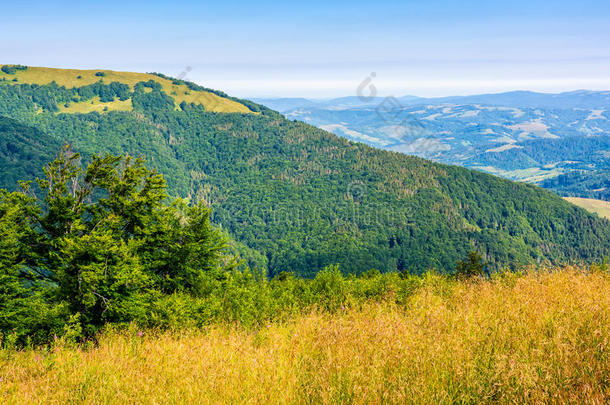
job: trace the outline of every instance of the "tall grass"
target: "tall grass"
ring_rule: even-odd
[[[394,298],[365,302],[332,312],[317,310],[254,328],[228,324],[217,324],[205,329],[176,332],[139,331],[136,327],[120,332],[108,332],[100,336],[98,343],[88,347],[57,344],[53,348],[2,352],[0,362],[0,397],[7,403],[367,403],[607,403],[610,399],[610,276],[604,272],[588,272],[570,268],[561,271],[499,276],[491,280],[451,282],[442,277],[428,276],[422,287],[400,304]]]

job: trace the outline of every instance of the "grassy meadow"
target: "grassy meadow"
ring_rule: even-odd
[[[610,202],[601,200],[587,198],[567,197],[565,199],[573,204],[577,205],[585,209],[590,212],[598,214],[600,217],[604,217],[610,220]]]
[[[188,403],[353,403],[360,404],[383,403],[587,403],[600,404],[610,402],[610,275],[605,271],[567,268],[562,270],[497,275],[487,280],[457,280],[430,274],[423,277],[421,285],[406,299],[397,300],[391,291],[373,299],[351,302],[347,297],[345,306],[332,311],[311,308],[288,318],[248,327],[232,323],[218,323],[192,330],[166,331],[141,330],[133,324],[124,330],[103,332],[95,344],[75,345],[58,341],[49,348],[5,349],[0,352],[0,396],[4,403],[155,403],[159,404]]]
[[[54,81],[60,86],[71,88],[89,85],[102,80],[106,83],[117,82],[129,85],[132,90],[138,82],[152,80],[160,83],[164,92],[174,99],[175,106],[179,106],[181,102],[191,103],[203,105],[207,111],[234,113],[252,113],[247,107],[237,102],[206,91],[193,91],[183,84],[173,84],[172,81],[149,73],[118,72],[109,70],[90,70],[60,69],[41,67],[29,67],[25,70],[20,70],[10,75],[0,71],[0,80],[4,79],[11,83],[17,84],[22,83],[44,85]],[[60,112],[69,113],[76,113],[103,112],[105,107],[109,111],[124,111],[132,109],[130,102],[122,102],[102,103],[90,103],[92,101],[72,103],[67,107],[63,107]],[[105,76],[95,76],[101,72]]]

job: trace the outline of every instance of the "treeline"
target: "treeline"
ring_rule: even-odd
[[[27,66],[19,65],[3,65],[0,69],[3,72],[9,75],[13,75],[14,74],[18,71],[22,71],[27,70]]]
[[[562,196],[592,198],[610,201],[610,135],[586,136],[578,135],[560,139],[554,139],[532,140],[518,143],[519,147],[500,152],[480,152],[469,164],[480,166],[491,166],[510,171],[532,168],[552,167],[566,172],[538,183],[541,187],[552,190]]]
[[[250,111],[264,114],[264,115],[280,117],[280,115],[276,112],[264,106],[251,101],[230,96],[224,92],[209,88],[204,87],[192,82],[167,76],[161,73],[153,72],[149,73],[173,82],[174,85],[186,85],[191,91],[203,91],[218,95],[218,96],[232,100],[244,105],[250,109]]]
[[[504,170],[515,170],[552,165],[576,169],[585,169],[590,171],[610,169],[610,160],[608,156],[610,152],[610,136],[606,135],[590,136],[575,136],[557,139],[542,139],[526,141],[516,144],[518,147],[499,152],[489,152],[479,151],[476,158],[473,158],[473,164],[497,167]]]
[[[163,92],[160,84],[152,80],[137,83],[132,93],[129,85],[117,82],[105,83],[101,80],[93,84],[72,88],[57,85],[54,81],[46,85],[30,84],[22,84],[18,86],[0,86],[0,91],[3,95],[5,100],[11,102],[20,100],[19,104],[26,104],[35,109],[41,109],[47,112],[60,112],[60,106],[68,107],[72,103],[87,102],[98,96],[99,101],[105,103],[112,102],[116,100],[123,101],[131,99],[135,111],[150,111],[158,109],[175,109],[174,100]]]
[[[19,104],[32,106],[30,107],[34,109],[41,109],[48,112],[58,112],[61,106],[67,106],[71,103],[84,102],[92,100],[95,96],[99,97],[101,102],[111,102],[117,99],[124,101],[132,97],[132,93],[129,86],[120,82],[105,83],[101,81],[81,87],[69,88],[57,85],[54,81],[46,85],[30,84],[25,84],[4,86],[0,86],[0,92],[5,100],[10,102],[20,100]]]
[[[27,84],[0,86],[0,98],[6,103],[15,103],[23,107],[27,106],[36,110],[41,109],[48,112],[59,112],[61,106],[69,107],[70,103],[88,102],[95,97],[99,97],[99,101],[105,103],[112,102],[116,100],[124,101],[132,99],[134,111],[148,111],[162,109],[175,109],[174,99],[163,91],[161,84],[153,80],[137,83],[132,92],[128,84],[117,82],[105,83],[102,79],[95,83],[78,87],[68,88],[61,86],[54,82],[45,85],[33,84]],[[278,113],[250,101],[227,96],[225,93],[215,90],[202,87],[190,82],[175,79],[171,79],[174,84],[183,84],[193,91],[206,91],[240,103],[244,105],[254,112],[272,116],[279,117]],[[203,105],[183,102],[180,106],[182,110],[191,109],[204,110]],[[166,78],[164,75],[156,74],[161,77]]]
[[[545,180],[540,183],[541,187],[551,188],[561,195],[569,197],[578,197],[591,198],[610,201],[610,169],[606,169],[598,172],[594,172],[579,170],[561,175]]]

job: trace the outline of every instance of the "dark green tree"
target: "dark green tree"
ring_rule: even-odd
[[[460,278],[467,278],[481,276],[485,275],[486,267],[489,263],[484,260],[480,252],[476,250],[468,252],[468,258],[463,261],[461,260],[457,262],[457,267],[456,276]]]
[[[90,335],[107,322],[119,323],[134,320],[147,323],[150,303],[161,295],[179,292],[201,297],[206,293],[211,282],[219,277],[221,273],[235,266],[234,262],[224,258],[225,238],[210,225],[210,210],[202,205],[191,206],[183,199],[168,201],[165,181],[161,175],[145,167],[142,159],[129,157],[95,156],[85,170],[81,167],[79,155],[68,146],[63,149],[58,158],[43,169],[45,176],[37,181],[40,190],[34,198],[27,185],[22,192],[9,193],[5,191],[0,195],[0,305],[0,327],[4,334],[24,322],[29,307],[22,304],[39,294],[52,306],[66,309],[62,315],[70,317],[71,328]]]
[[[0,195],[0,337],[4,345],[10,345],[19,340],[35,343],[43,341],[48,337],[47,331],[52,330],[55,316],[51,315],[52,306],[48,304],[43,286],[39,284],[38,279],[40,275],[37,268],[28,266],[36,258],[32,248],[39,242],[39,237],[35,230],[33,220],[39,214],[39,207],[35,205],[35,200],[24,193],[11,193],[1,190]]]

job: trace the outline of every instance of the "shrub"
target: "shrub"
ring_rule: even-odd
[[[3,65],[0,69],[3,72],[10,75],[14,74],[18,71],[22,71],[27,70],[27,66],[19,65]]]
[[[323,308],[329,310],[336,310],[345,304],[346,297],[345,280],[337,265],[332,266],[328,266],[317,274],[311,285],[311,290],[315,297],[316,303],[320,305]]]
[[[481,253],[477,251],[472,251],[468,253],[468,258],[464,261],[458,261],[457,266],[456,276],[462,278],[468,278],[472,277],[483,276],[486,271],[486,267],[489,263],[483,260]]]

